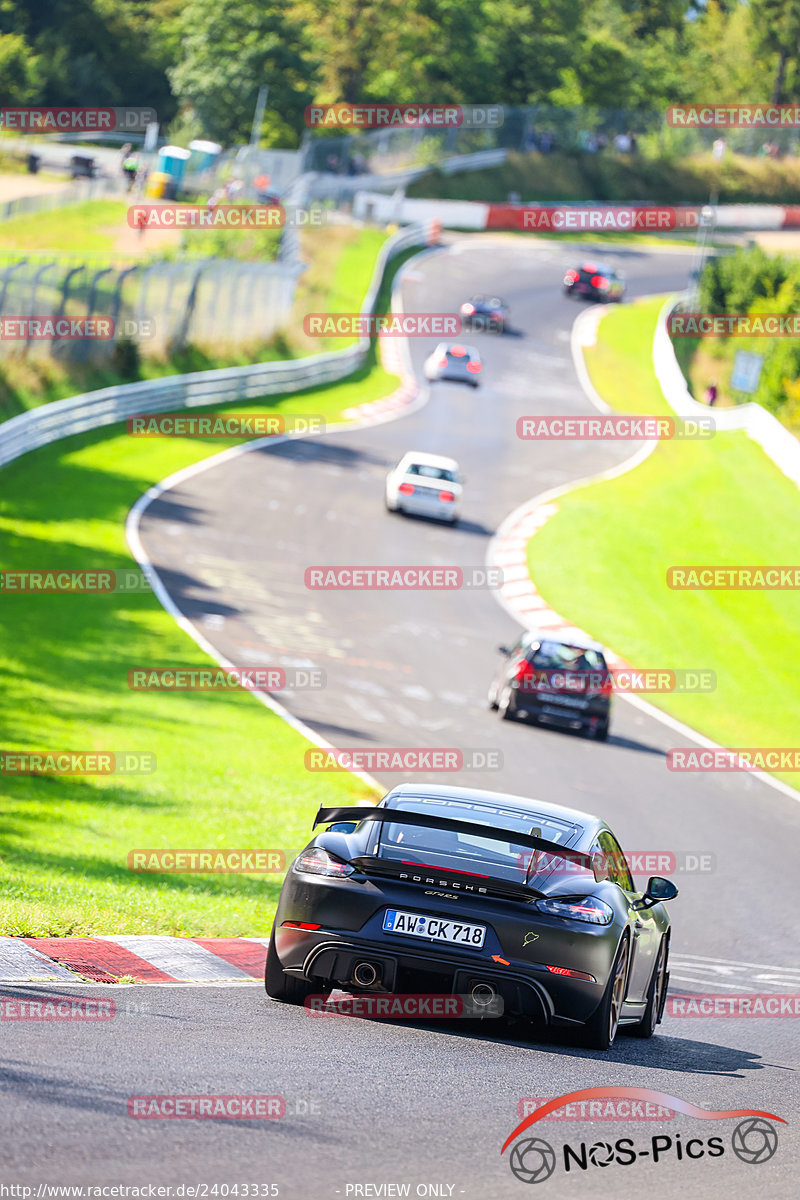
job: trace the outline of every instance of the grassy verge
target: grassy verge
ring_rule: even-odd
[[[142,357],[137,371],[123,375],[111,362],[106,366],[72,363],[43,356],[29,357],[21,353],[0,358],[0,422],[36,406],[69,396],[119,384],[183,373],[296,357],[345,347],[348,339],[312,339],[303,334],[303,316],[310,311],[357,311],[368,287],[378,250],[387,237],[382,231],[343,226],[314,230],[303,236],[303,254],[310,267],[300,278],[296,299],[285,328],[268,341],[215,353],[193,344],[164,357]]]
[[[130,666],[207,667],[210,662],[150,595],[4,595],[0,607],[0,628],[4,630],[0,712],[4,750],[135,750],[154,753],[158,769],[151,774],[101,777],[2,776],[3,818],[0,827],[0,933],[33,936],[122,932],[262,936],[269,930],[281,882],[280,875],[208,875],[132,874],[125,865],[130,849],[158,847],[298,848],[308,839],[312,815],[320,802],[359,802],[369,790],[351,775],[310,776],[302,766],[306,740],[244,692],[182,693],[134,692],[126,684]],[[135,441],[117,429],[87,434],[33,453],[4,469],[0,517],[0,560],[7,569],[126,569],[133,564],[124,539],[124,521],[131,505],[148,486],[174,471],[218,452],[230,443],[203,444],[189,439]],[[346,407],[385,395],[397,382],[376,366],[374,350],[364,368],[346,381],[267,403],[231,406],[237,411],[322,414],[331,421]],[[387,277],[378,304],[386,304],[390,285]]]
[[[559,501],[559,511],[529,543],[529,564],[538,588],[552,607],[638,667],[709,668],[717,673],[717,689],[709,694],[665,694],[646,697],[666,711],[724,745],[788,747],[797,744],[798,681],[795,665],[800,655],[800,595],[795,592],[674,592],[665,585],[667,567],[684,564],[790,564],[800,561],[800,494],[756,444],[739,432],[718,434],[708,441],[662,442],[641,466],[619,478],[580,488]],[[599,326],[598,344],[585,353],[593,384],[613,409],[646,413],[669,413],[652,370],[650,348],[660,302],[648,301],[611,310]],[[779,776],[796,787],[797,775]]]
[[[496,203],[506,201],[510,192],[518,193],[524,201],[649,201],[662,204],[681,203],[707,203],[711,192],[719,193],[719,203],[794,203],[800,186],[800,159],[771,160],[728,154],[722,164],[715,163],[709,154],[677,159],[619,155],[607,152],[599,154],[553,153],[545,155],[534,153],[511,153],[503,164],[482,170],[448,175],[435,169],[409,184],[409,197],[471,200]]]

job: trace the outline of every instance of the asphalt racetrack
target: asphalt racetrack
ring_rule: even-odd
[[[626,848],[712,854],[714,871],[676,874],[680,895],[672,904],[672,992],[800,992],[800,973],[791,970],[799,808],[795,801],[744,773],[675,776],[666,769],[665,752],[687,740],[667,725],[617,697],[608,744],[500,719],[486,707],[486,690],[498,662],[497,648],[520,629],[488,588],[439,592],[309,591],[303,574],[310,565],[417,564],[482,568],[493,531],[511,511],[537,493],[617,465],[637,449],[630,442],[520,442],[514,428],[520,415],[596,413],[578,383],[570,351],[570,328],[583,304],[560,293],[564,267],[599,248],[487,238],[459,239],[408,264],[400,278],[406,312],[453,312],[473,291],[498,292],[510,303],[513,328],[503,335],[473,334],[485,361],[481,388],[437,382],[424,406],[395,422],[252,450],[201,471],[151,505],[141,521],[142,543],[177,605],[224,657],[241,666],[273,664],[322,667],[328,686],[282,695],[289,712],[339,747],[443,747],[501,751],[502,769],[461,771],[458,781],[588,809],[606,818]],[[500,1148],[519,1121],[519,1101],[606,1085],[655,1089],[708,1110],[757,1109],[781,1116],[778,1151],[768,1163],[746,1162],[732,1151],[733,1120],[540,1122],[529,1133],[555,1146],[559,1164],[542,1195],[600,1197],[618,1193],[782,1198],[796,1195],[798,1036],[795,1021],[667,1018],[649,1042],[621,1034],[608,1055],[574,1047],[566,1033],[534,1034],[522,1024],[310,1019],[303,1010],[270,1002],[259,985],[233,987],[126,987],[113,990],[121,1014],[109,1023],[2,1023],[4,1081],[16,1100],[1,1142],[8,1176],[24,1183],[277,1185],[281,1197],[428,1195],[480,1200],[527,1195]],[[466,478],[462,522],[454,529],[388,514],[383,507],[384,473],[410,448],[458,458]],[[284,1095],[287,1113],[280,1120],[133,1120],[125,1112],[128,1096],[147,1093]],[[629,297],[685,287],[691,255],[632,246],[601,253],[628,275]],[[614,1142],[622,1136],[635,1142],[635,1162],[602,1166],[605,1149],[565,1172],[560,1146]],[[725,1154],[678,1155],[679,1142],[721,1136]],[[419,338],[410,345],[417,378],[435,340]],[[43,986],[4,990],[27,997],[64,991]],[[653,1135],[673,1139],[654,1162]],[[402,777],[374,772],[387,789]]]

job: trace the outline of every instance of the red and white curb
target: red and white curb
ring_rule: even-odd
[[[190,938],[138,934],[88,937],[38,938],[0,937],[0,984],[47,983],[99,983],[116,984],[120,981],[153,984],[245,984],[263,980],[268,939],[246,938]]]

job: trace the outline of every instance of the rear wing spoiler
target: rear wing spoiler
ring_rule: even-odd
[[[440,829],[471,836],[478,836],[493,840],[525,846],[577,864],[589,870],[593,870],[592,857],[587,853],[568,849],[561,845],[531,834],[522,833],[508,829],[445,817],[375,806],[339,806],[327,808],[320,806],[312,826],[313,830],[317,825],[340,821],[367,821],[388,822],[433,829]]]

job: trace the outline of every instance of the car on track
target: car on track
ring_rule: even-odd
[[[462,328],[468,328],[474,330],[486,330],[500,333],[504,333],[510,317],[510,310],[507,304],[499,297],[480,294],[471,297],[460,306]]]
[[[453,458],[421,452],[413,451],[406,453],[394,469],[388,473],[385,486],[385,505],[388,511],[433,518],[455,524],[459,518],[463,483],[458,464]]]
[[[584,295],[591,299],[609,302],[622,302],[626,288],[623,276],[608,264],[585,261],[577,267],[568,269],[564,277],[563,284],[565,295]]]
[[[441,380],[451,380],[468,383],[475,387],[479,386],[482,365],[479,351],[473,346],[462,344],[441,342],[425,361],[424,368],[425,377],[430,381]]]
[[[507,720],[523,717],[533,722],[586,732],[593,739],[605,741],[609,736],[613,685],[601,644],[572,635],[567,641],[547,632],[525,631],[511,647],[498,647],[504,659],[488,691],[489,706]]]
[[[617,839],[603,819],[571,808],[513,795],[443,784],[405,783],[394,788],[375,806],[319,808],[313,827],[324,825],[288,868],[266,954],[265,988],[272,999],[298,1005],[338,988],[359,994],[447,994],[470,997],[479,1006],[501,1001],[504,1014],[580,1031],[588,1044],[600,1051],[610,1048],[621,1025],[640,1037],[650,1038],[662,1016],[667,992],[670,921],[663,903],[678,894],[674,883],[652,876],[643,892],[637,889]]]

